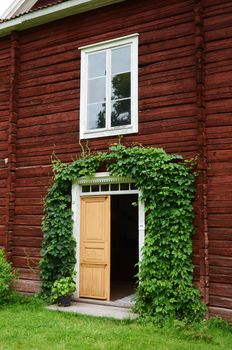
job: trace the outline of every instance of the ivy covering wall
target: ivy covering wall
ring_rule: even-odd
[[[109,153],[85,154],[79,159],[70,164],[64,164],[58,161],[53,161],[54,181],[45,200],[45,214],[43,222],[44,241],[42,246],[41,275],[43,292],[49,296],[53,282],[61,277],[72,276],[74,272],[75,258],[75,242],[72,232],[72,219],[70,190],[72,182],[83,176],[93,176],[103,164],[111,176],[131,177],[135,182],[137,187],[142,193],[142,200],[145,204],[146,218],[146,229],[145,242],[138,280],[135,309],[140,315],[155,317],[160,320],[172,317],[180,319],[194,319],[201,318],[204,313],[204,307],[200,300],[199,291],[193,285],[192,243],[193,227],[193,213],[192,202],[195,190],[195,177],[190,166],[184,162],[181,156],[167,154],[163,149],[137,147],[126,147],[122,145],[111,146]]]

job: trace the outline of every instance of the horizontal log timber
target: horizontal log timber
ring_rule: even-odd
[[[215,296],[213,295],[209,297],[210,305],[215,305],[216,307],[220,307],[225,308],[232,309],[232,302],[231,298],[227,298],[218,296]]]
[[[27,279],[19,279],[17,280],[16,280],[14,285],[16,289],[20,292],[28,294],[36,293],[40,292],[40,281],[33,280]]]
[[[216,315],[225,319],[226,320],[231,321],[232,315],[231,309],[226,308],[216,307],[209,306],[209,316],[214,316]]]
[[[40,274],[38,269],[32,268],[34,269],[21,268],[17,268],[16,271],[20,278],[21,279],[23,279],[35,281],[40,281]]]
[[[27,237],[42,237],[43,235],[41,231],[41,227],[39,224],[38,226],[32,225],[29,226],[25,225],[17,225],[15,228],[14,233],[14,237],[23,237],[21,238],[27,240]]]

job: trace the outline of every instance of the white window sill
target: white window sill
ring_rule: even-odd
[[[106,137],[123,135],[128,134],[137,133],[138,131],[138,129],[134,127],[134,129],[132,126],[123,128],[122,127],[116,128],[109,130],[105,130],[95,131],[97,130],[82,133],[81,131],[80,135],[80,139],[86,139],[97,138]]]

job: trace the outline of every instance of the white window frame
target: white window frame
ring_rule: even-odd
[[[139,34],[135,34],[91,45],[80,47],[81,53],[81,75],[80,98],[80,139],[86,139],[119,135],[133,133],[138,133],[138,38]],[[129,125],[110,127],[109,123],[110,119],[109,109],[106,103],[106,128],[87,130],[87,87],[88,65],[88,54],[119,47],[131,45],[131,124]],[[107,79],[107,91],[110,91],[111,83],[110,79]],[[109,59],[107,59],[107,70],[109,69],[110,65]],[[108,102],[110,98],[108,95]]]

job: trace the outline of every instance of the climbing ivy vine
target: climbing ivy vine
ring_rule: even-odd
[[[143,316],[154,316],[159,320],[171,317],[181,319],[194,319],[201,318],[204,313],[204,307],[200,300],[199,291],[193,285],[192,243],[193,227],[193,213],[192,202],[195,190],[195,176],[190,166],[184,162],[181,156],[167,154],[163,149],[139,147],[141,146],[127,147],[120,145],[113,145],[107,153],[85,154],[70,164],[64,164],[57,160],[53,162],[54,181],[45,200],[45,214],[43,222],[44,241],[42,246],[41,275],[43,292],[49,296],[53,282],[59,278],[73,275],[75,262],[75,241],[72,234],[72,221],[70,189],[72,182],[83,176],[93,176],[101,166],[105,166],[111,176],[131,177],[135,181],[137,188],[141,191],[146,213],[146,229],[145,242],[138,280],[135,310]]]

